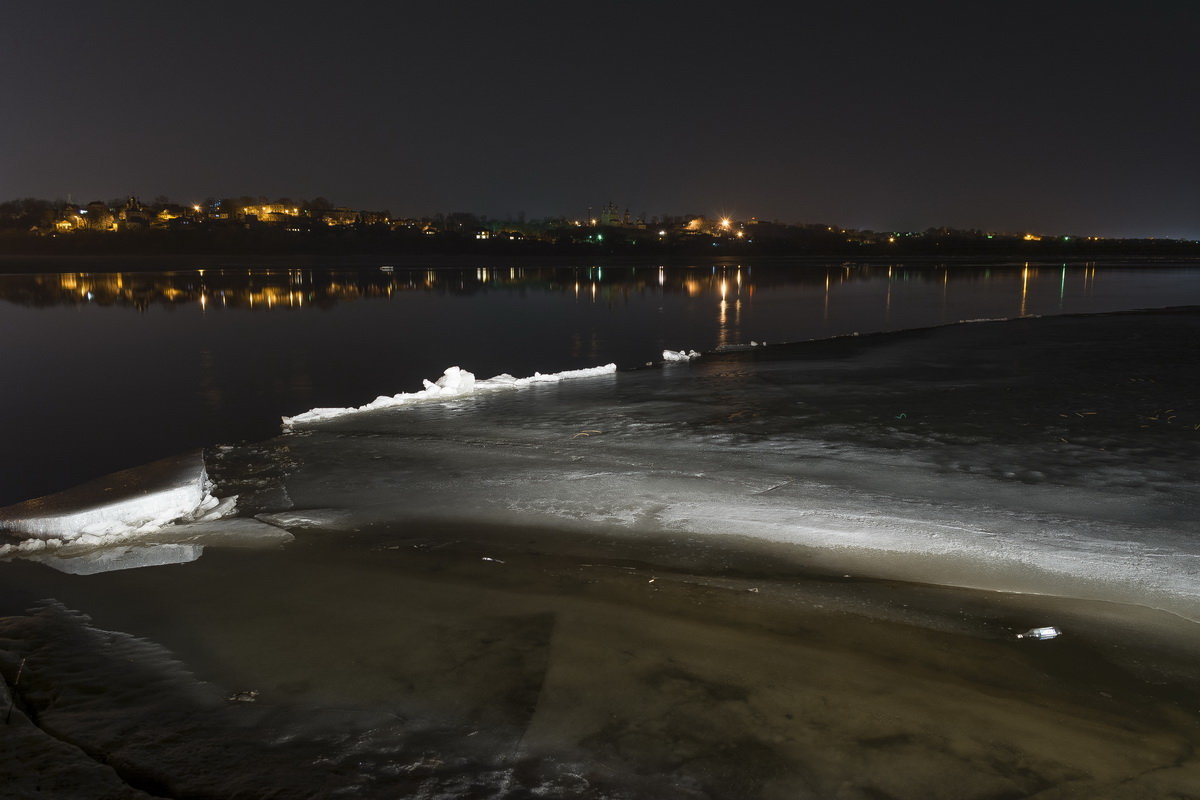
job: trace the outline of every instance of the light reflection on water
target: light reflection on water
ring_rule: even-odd
[[[629,266],[353,270],[275,269],[205,269],[171,272],[79,272],[0,276],[0,332],[10,346],[0,349],[0,371],[8,385],[0,397],[0,438],[23,459],[0,466],[0,503],[15,501],[192,447],[269,436],[277,430],[279,416],[318,406],[359,405],[381,394],[414,390],[452,364],[488,377],[503,372],[519,375],[579,368],[612,361],[624,368],[658,360],[663,349],[698,349],[813,339],[855,333],[923,327],[970,319],[1092,312],[1200,303],[1200,268],[1114,267],[1093,264],[968,266],[843,264],[786,268],[743,265],[693,267]]]
[[[1139,268],[1099,267],[1092,263],[1054,268],[1027,264],[1009,267],[880,266],[849,264],[788,270],[732,266],[705,268],[539,268],[408,270],[203,270],[151,273],[73,273],[0,276],[0,299],[23,306],[39,307],[68,306],[132,307],[138,309],[198,305],[201,311],[239,309],[262,311],[326,308],[363,299],[393,299],[397,294],[412,292],[475,296],[495,290],[552,295],[567,295],[595,303],[629,299],[633,295],[709,297],[717,303],[767,294],[767,299],[803,299],[820,294],[824,319],[835,297],[878,294],[882,306],[874,321],[866,314],[858,320],[868,326],[886,324],[895,306],[925,305],[928,284],[940,283],[943,313],[930,322],[940,322],[957,307],[983,305],[1014,317],[1056,310],[1085,312],[1111,309],[1090,307],[1087,301],[1097,296],[1097,280],[1102,283],[1099,296],[1107,298],[1137,288],[1148,298],[1167,298],[1178,288],[1195,291],[1200,279],[1197,268]],[[1045,302],[1053,296],[1058,304]]]

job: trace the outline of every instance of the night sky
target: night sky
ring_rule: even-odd
[[[0,36],[3,118],[0,134],[0,199],[30,196],[86,202],[130,193],[191,203],[209,196],[327,197],[335,203],[408,215],[469,210],[490,215],[581,216],[611,200],[635,214],[719,214],[903,231],[939,226],[1050,233],[1200,238],[1200,3],[1087,3],[517,3],[113,3],[92,1],[8,4]]]

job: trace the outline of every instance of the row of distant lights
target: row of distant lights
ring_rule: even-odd
[[[1032,233],[1028,233],[1022,238],[1026,241],[1041,241],[1044,237]],[[722,218],[719,223],[721,228],[727,230],[732,227],[732,220],[728,218]],[[202,205],[193,203],[192,209],[198,213],[202,210]],[[667,231],[663,229],[658,231],[658,236],[663,237],[667,236]],[[1090,236],[1086,238],[1090,241],[1099,241],[1102,237]],[[475,237],[479,239],[489,238],[486,234],[478,233]],[[888,243],[895,243],[896,236],[888,236]],[[739,238],[744,237],[744,231],[737,231],[735,235]],[[594,218],[590,220],[593,227],[597,225],[598,220]],[[1069,241],[1071,236],[1062,236],[1062,241]],[[79,214],[85,214],[89,212],[85,209],[80,209]],[[988,240],[995,237],[991,234],[987,234]],[[292,213],[297,214],[299,209],[293,209]],[[516,236],[509,235],[509,239],[516,239]]]

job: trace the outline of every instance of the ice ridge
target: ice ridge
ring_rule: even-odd
[[[477,380],[473,373],[454,366],[447,368],[441,378],[434,382],[423,380],[423,390],[389,396],[379,396],[374,401],[358,407],[340,408],[316,408],[294,416],[281,418],[283,430],[290,431],[296,427],[328,420],[351,414],[397,407],[425,401],[459,398],[478,393],[523,388],[530,385],[614,374],[617,368],[615,362],[602,366],[544,374],[536,372],[532,376],[517,378],[507,373],[483,380]]]

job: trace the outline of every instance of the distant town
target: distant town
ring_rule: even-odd
[[[1119,252],[1200,255],[1200,242],[1181,239],[1121,239],[1037,231],[995,231],[930,228],[920,231],[859,230],[826,223],[809,223],[701,214],[646,216],[610,202],[572,217],[497,219],[464,211],[422,217],[394,217],[388,210],[365,210],[336,205],[321,196],[313,200],[246,196],[178,203],[161,196],[149,202],[132,196],[81,203],[24,198],[0,203],[0,253],[263,253],[546,253],[766,255],[855,254],[872,255],[1006,253],[1082,255]]]

